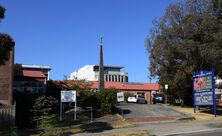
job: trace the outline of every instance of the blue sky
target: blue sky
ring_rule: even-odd
[[[45,65],[49,65],[52,69],[50,77],[52,79],[64,79],[64,75],[69,76],[71,72],[72,72],[87,64],[99,64],[99,41],[100,35],[103,35],[104,63],[106,65],[111,65],[124,66],[123,71],[128,72],[130,82],[148,82],[148,78],[149,72],[147,68],[149,65],[149,60],[144,45],[145,38],[147,37],[152,26],[152,19],[162,16],[166,8],[170,3],[174,3],[179,0],[18,0],[0,0],[0,4],[6,8],[6,17],[0,24],[0,32],[8,33],[13,37],[16,43],[15,54],[15,63]]]

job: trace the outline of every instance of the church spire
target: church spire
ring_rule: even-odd
[[[100,58],[99,62],[100,60],[99,65],[99,83],[98,87],[99,91],[105,90],[104,89],[104,72],[103,57],[103,42],[102,44],[103,40],[102,42],[103,38],[104,37],[100,36],[100,56],[99,60]]]

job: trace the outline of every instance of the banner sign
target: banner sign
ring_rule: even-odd
[[[213,101],[212,92],[206,91],[208,92],[198,92],[194,93],[195,100],[195,104],[196,106],[199,105],[213,105]]]
[[[124,100],[124,93],[122,92],[118,92],[117,95],[117,102],[123,102]]]
[[[214,106],[215,115],[216,117],[216,103],[215,98],[214,81],[214,72],[212,71],[202,71],[195,73],[193,76],[193,88],[194,106],[194,113],[196,110],[196,106]]]
[[[61,93],[61,102],[76,102],[76,91],[73,90],[65,91],[62,90]]]

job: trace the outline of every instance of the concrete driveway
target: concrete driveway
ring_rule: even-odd
[[[181,113],[169,108],[166,108],[168,107],[161,104],[153,104],[155,105],[150,104],[146,104],[128,103],[122,103],[117,106],[118,108],[123,110],[123,117],[131,121],[136,122],[154,121],[168,120],[172,120],[185,118],[189,118],[190,117],[186,115],[182,113]]]

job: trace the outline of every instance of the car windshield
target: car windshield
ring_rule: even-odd
[[[159,97],[164,97],[164,95],[162,94],[158,94]]]
[[[164,95],[162,94],[155,94],[152,96],[157,97],[164,97]]]

